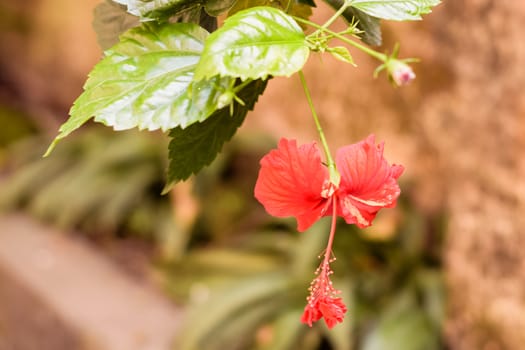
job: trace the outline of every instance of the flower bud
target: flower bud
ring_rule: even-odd
[[[389,62],[387,66],[388,71],[391,78],[394,83],[399,86],[402,86],[407,84],[414,80],[416,76],[411,67],[405,63],[401,61],[394,59]]]

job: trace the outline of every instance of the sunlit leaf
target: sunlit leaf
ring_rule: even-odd
[[[397,20],[401,21],[406,20],[417,20],[421,19],[421,15],[430,13],[432,8],[440,3],[440,0],[352,0],[352,7],[356,8],[366,13],[371,16],[389,20]]]
[[[265,79],[269,76],[289,76],[301,69],[308,57],[309,50],[304,33],[295,21],[282,11],[269,7],[255,7],[237,13],[227,19],[222,27],[210,35],[206,42],[202,57],[195,71],[195,80],[210,78],[218,75],[247,79]]]
[[[94,116],[96,121],[101,122],[118,130],[134,128],[153,130],[159,129],[168,130],[179,126],[183,128],[193,123],[204,120],[220,106],[220,98],[232,81],[232,79],[215,77],[208,81],[204,80],[196,83],[192,83],[194,69],[200,58],[207,32],[196,24],[180,23],[159,25],[147,24],[131,29],[121,37],[121,42],[105,52],[107,56],[95,66],[84,86],[84,91],[74,104],[70,111],[71,117],[59,129],[60,133],[50,147],[49,152],[57,141],[65,137]]]

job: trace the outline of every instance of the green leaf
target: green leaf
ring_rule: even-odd
[[[282,11],[271,7],[256,7],[241,11],[226,20],[222,27],[210,35],[206,42],[202,57],[196,69],[194,78],[196,81],[220,75],[241,78],[241,80],[252,79],[265,79],[269,76],[289,76],[301,69],[308,58],[309,50],[304,33],[296,22],[289,16]]]
[[[165,191],[169,189],[170,185],[181,180],[186,180],[192,174],[196,173],[205,166],[210,164],[221,150],[224,143],[230,139],[235,133],[237,129],[242,123],[248,111],[252,109],[258,97],[264,90],[266,86],[266,81],[257,80],[249,84],[242,90],[238,93],[239,98],[244,102],[244,106],[235,101],[233,102],[233,115],[230,115],[230,108],[226,107],[217,111],[204,122],[194,124],[183,130],[180,126],[170,131],[170,136],[172,139],[169,145],[169,163],[167,179],[168,184]]]
[[[194,7],[201,7],[202,1],[198,0],[126,0],[119,0],[117,2],[127,5],[128,12],[145,20],[160,19],[165,19]]]
[[[440,0],[352,0],[352,7],[356,8],[366,13],[371,16],[389,20],[396,20],[400,21],[407,20],[417,20],[421,19],[421,15],[430,13],[432,8],[440,3]]]
[[[131,15],[126,11],[126,7],[111,0],[106,0],[95,7],[94,12],[93,27],[97,35],[97,40],[101,48],[105,50],[119,42],[119,36],[127,30],[131,28],[139,25],[139,21],[138,17]]]
[[[153,130],[159,129],[168,130],[179,126],[183,128],[198,121],[202,121],[214,112],[221,104],[220,98],[233,82],[233,79],[215,77],[208,81],[192,82],[194,69],[199,60],[208,33],[197,25],[188,23],[166,24],[144,24],[125,33],[121,38],[121,42],[106,52],[106,57],[94,67],[84,87],[84,91],[74,104],[70,111],[71,118],[59,128],[60,133],[53,142],[46,155],[51,151],[57,141],[65,137],[94,116],[96,121],[112,126],[117,130],[135,128]]]
[[[335,58],[342,61],[346,63],[351,63],[349,64],[355,65],[355,64],[351,55],[347,48],[342,46],[337,46],[339,47],[332,47],[326,48],[327,52],[331,53]]]

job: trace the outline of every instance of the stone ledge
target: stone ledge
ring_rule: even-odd
[[[63,330],[57,330],[58,334],[63,331],[72,344],[78,339],[82,345],[77,349],[116,350],[169,350],[172,339],[181,321],[181,313],[172,303],[151,289],[131,279],[121,271],[103,255],[79,241],[21,215],[0,216],[0,268],[2,283],[10,284],[8,295],[13,296],[13,288],[25,288],[20,292],[34,297],[36,307],[48,307],[56,317],[55,323],[68,328]],[[3,346],[1,338],[10,336],[0,328],[0,347]],[[11,301],[3,301],[0,305],[8,303]]]

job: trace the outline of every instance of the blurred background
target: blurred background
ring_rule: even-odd
[[[525,100],[522,92],[525,81],[525,50],[524,35],[525,2],[491,0],[445,1],[419,23],[383,22],[383,51],[401,42],[400,57],[419,57],[421,62],[413,66],[418,78],[408,87],[394,89],[384,76],[372,78],[377,61],[353,51],[358,68],[343,65],[327,56],[313,55],[304,71],[332,149],[357,141],[372,133],[386,142],[386,156],[390,163],[404,164],[406,171],[401,178],[402,194],[396,208],[382,211],[371,228],[361,230],[339,223],[335,243],[334,284],[341,289],[349,310],[343,323],[330,331],[320,322],[312,329],[299,323],[309,284],[327,239],[328,222],[322,220],[306,233],[297,234],[294,220],[279,220],[268,216],[252,196],[260,158],[283,136],[309,142],[317,137],[298,78],[274,79],[241,129],[212,165],[189,181],[176,186],[169,195],[161,196],[167,163],[167,139],[163,134],[133,131],[117,132],[91,123],[61,142],[48,159],[41,158],[82,87],[87,74],[102,55],[92,28],[93,10],[99,1],[31,0],[0,2],[0,350],[139,349],[362,349],[366,350],[521,349],[525,343],[525,257],[520,248],[525,246]],[[320,21],[331,12],[319,3],[313,18]]]

